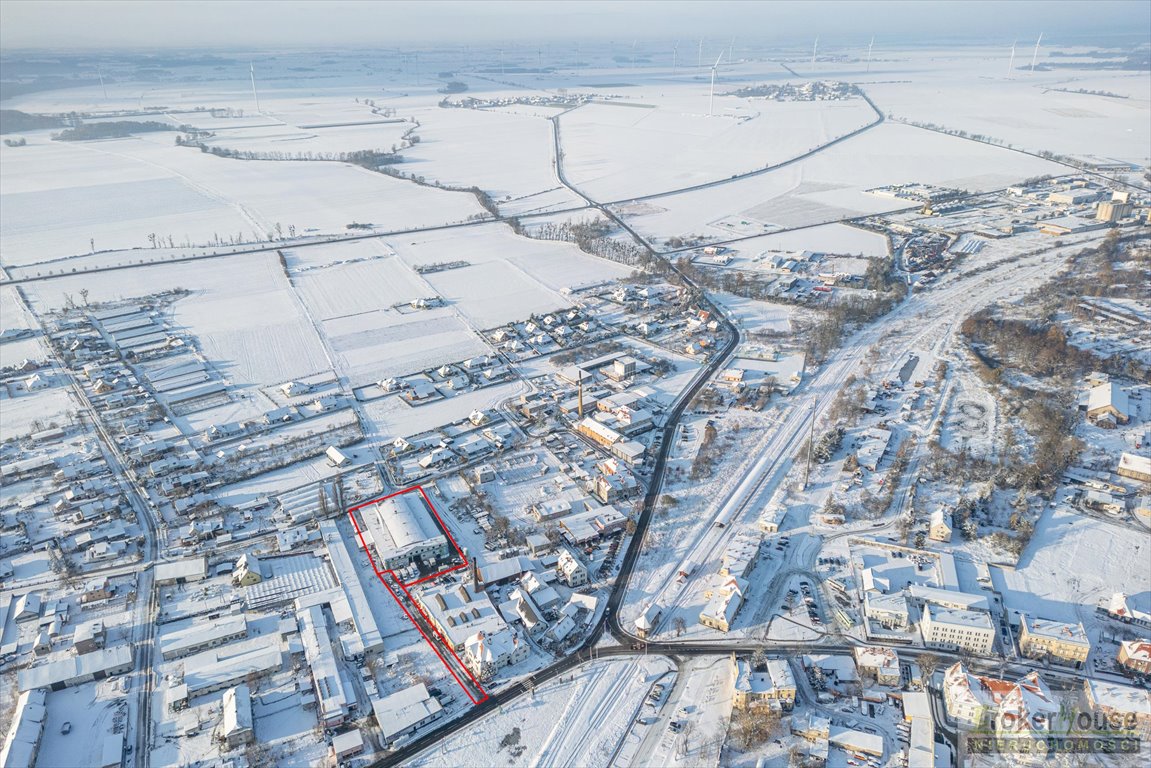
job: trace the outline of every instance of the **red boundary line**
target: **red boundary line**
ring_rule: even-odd
[[[467,559],[421,487],[417,485],[392,494],[367,501],[347,510],[348,515],[355,529],[361,545],[376,576],[392,596],[401,609],[475,706],[486,700],[489,696],[455,652],[451,644],[438,630],[408,590],[410,586],[468,567]],[[417,489],[437,520],[463,562],[439,572],[426,576],[407,584],[400,580],[391,569],[379,570],[363,538],[362,531],[353,512],[364,507]],[[483,695],[481,699],[476,699],[462,681],[455,670],[416,621],[385,578],[385,574],[389,575],[403,591],[470,680]]]
[[[348,509],[349,516],[360,509],[412,491],[418,491],[436,519],[440,528],[445,534],[462,562],[458,564],[411,582],[405,582],[398,578],[393,571],[385,569],[385,572],[391,573],[396,582],[402,586],[409,587],[467,567],[468,563],[466,556],[451,534],[450,530],[440,517],[434,506],[420,485],[416,485],[403,490],[364,502]],[[375,564],[361,534],[360,538],[361,544],[368,554],[370,560],[375,568]],[[377,567],[376,572],[380,573]],[[357,525],[357,533],[359,529]]]

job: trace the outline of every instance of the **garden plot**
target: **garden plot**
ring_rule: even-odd
[[[500,403],[525,391],[528,386],[518,380],[460,394],[425,405],[412,407],[399,397],[386,397],[363,403],[361,409],[366,419],[365,430],[369,438],[381,442],[390,442],[397,437],[410,437],[466,418],[475,410],[493,411]]]
[[[67,422],[65,414],[77,408],[77,403],[69,396],[69,390],[65,385],[65,380],[61,378],[58,386],[43,390],[24,392],[15,397],[4,396],[0,408],[3,412],[3,438],[8,438],[30,434],[46,428],[51,424]],[[14,365],[19,360],[12,360]]]
[[[978,191],[1002,187],[1031,176],[1062,173],[1062,166],[1006,150],[901,125],[885,124],[806,159],[764,175],[741,180],[719,187],[660,197],[657,203],[669,210],[630,219],[630,223],[645,236],[660,238],[697,234],[720,240],[731,233],[717,231],[708,225],[736,212],[766,223],[792,227],[803,227],[832,223],[843,218],[910,207],[898,201],[881,199],[864,191],[880,185],[911,180]]]
[[[87,275],[70,276],[26,285],[26,294],[38,311],[45,312],[63,308],[69,296],[78,296],[81,289],[89,289],[92,303],[147,296],[179,288],[191,292],[171,307],[173,325],[197,338],[203,353],[234,386],[269,385],[330,368],[319,339],[290,288],[276,255],[267,253],[218,258],[207,266],[200,262],[151,266]]]
[[[15,288],[10,286],[0,286],[0,333],[39,329],[38,323],[27,310],[23,301]],[[15,354],[8,351],[12,348],[13,341],[4,342],[3,348],[6,359],[12,359],[12,363],[5,362],[4,365],[16,363]]]
[[[708,117],[706,96],[694,98],[681,93],[674,98],[665,100],[657,109],[627,103],[589,104],[564,115],[561,119],[566,174],[575,186],[601,200],[619,200],[722,179],[789,159],[874,121],[875,114],[862,99],[836,102],[756,103],[750,119],[738,119],[724,113],[730,107],[744,104],[735,97],[717,97],[715,115]]]
[[[419,298],[429,298],[429,292],[424,282],[394,257],[384,257],[348,264],[337,264],[321,269],[314,269],[293,275],[293,283],[314,317],[320,320],[328,320],[370,312],[384,311],[397,304],[408,303]]]
[[[497,262],[493,261],[457,270],[444,271],[427,276],[428,281],[442,297],[467,318],[474,327],[489,328],[534,314],[543,314],[570,306],[570,302],[544,286],[520,268],[509,262]]]
[[[654,680],[672,669],[669,660],[654,656],[617,659],[586,664],[561,677],[542,684],[532,694],[519,697],[493,714],[453,735],[414,759],[411,764],[417,766],[487,765],[498,759],[512,766],[561,765],[607,765],[627,732]]]
[[[448,308],[436,308],[409,315],[384,310],[342,317],[323,322],[322,327],[336,364],[355,386],[363,386],[391,376],[397,376],[433,368],[443,363],[464,360],[490,351],[487,345],[460,319]]]
[[[404,263],[412,267],[461,260],[469,264],[460,268],[426,273],[422,276],[433,290],[466,318],[475,328],[490,328],[537,313],[544,313],[572,305],[559,291],[572,285],[613,278],[629,272],[627,268],[582,254],[571,244],[532,240],[517,236],[501,224],[463,230],[423,233],[413,240],[404,242],[394,238],[388,241]]]

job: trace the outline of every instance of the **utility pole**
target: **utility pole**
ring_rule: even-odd
[[[817,401],[813,400],[811,408],[811,413],[808,446],[804,479],[803,486],[803,490],[807,489],[809,480],[813,449],[815,415],[816,405]]]

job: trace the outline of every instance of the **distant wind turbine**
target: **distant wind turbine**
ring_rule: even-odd
[[[872,56],[872,51],[874,44],[874,35],[869,44],[867,54],[866,68],[866,72],[870,72],[870,64]]]
[[[730,64],[734,62],[734,48],[735,36],[733,35],[729,44],[728,53],[728,63]]]
[[[709,110],[708,115],[713,116],[714,92],[714,88],[718,67],[723,57],[723,53],[722,50],[711,70],[711,80],[709,102]]]
[[[1042,31],[1039,37],[1036,42],[1030,67],[1030,71],[1033,73],[1034,71],[1040,46],[1043,36]]]
[[[257,114],[261,113],[254,73],[254,63],[250,61],[250,75],[253,95]]]
[[[102,73],[101,67],[97,64],[97,72],[99,79],[100,84],[103,91],[103,96],[106,101],[108,97],[105,82]]]
[[[631,60],[632,68],[634,69],[636,65],[636,46],[639,40],[635,39],[637,40],[633,40],[633,44],[631,50]]]
[[[697,68],[702,68],[702,56],[703,38],[700,38],[699,42],[697,58]]]
[[[815,65],[818,48],[819,39],[818,35],[815,39],[813,47],[812,59],[811,61],[813,67]]]
[[[1016,51],[1017,41],[1013,41],[1009,60],[1008,73],[1008,77],[1010,77],[1014,69],[1014,62]]]
[[[678,50],[679,44],[678,39],[673,47],[673,74],[675,74],[677,67]]]

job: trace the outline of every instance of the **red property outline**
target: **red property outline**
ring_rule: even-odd
[[[455,652],[450,642],[446,639],[411,595],[408,588],[423,582],[468,567],[468,561],[421,486],[417,485],[400,491],[364,502],[348,509],[347,513],[356,531],[357,536],[374,572],[396,602],[475,706],[486,700],[489,696]],[[362,508],[414,490],[418,490],[442,530],[461,559],[461,563],[408,583],[402,582],[391,569],[379,570],[363,538],[362,531],[353,513]],[[432,631],[456,661],[472,683],[484,695],[477,700],[442,654],[436,645],[415,620],[386,579],[385,574],[389,574],[420,613]]]

